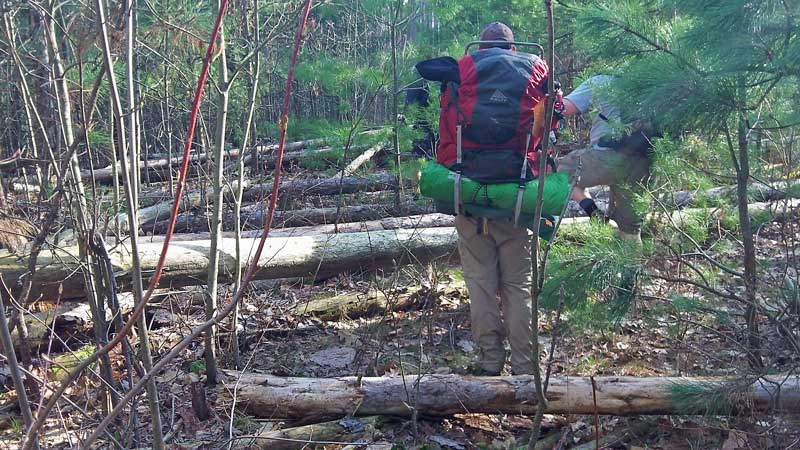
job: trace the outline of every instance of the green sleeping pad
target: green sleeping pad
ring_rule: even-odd
[[[500,210],[514,211],[518,189],[518,183],[483,184],[462,176],[461,181],[461,195],[462,203],[467,207],[473,205]],[[437,201],[452,204],[454,199],[454,184],[456,173],[442,165],[431,161],[423,169],[420,180],[420,191],[422,195],[433,199]],[[543,215],[560,216],[568,197],[570,188],[568,174],[564,172],[557,172],[545,175],[544,192]],[[538,189],[538,178],[528,182],[524,191],[521,214],[534,215],[536,206]]]

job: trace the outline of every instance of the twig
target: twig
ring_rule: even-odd
[[[19,364],[13,346],[12,338],[9,329],[4,306],[0,303],[0,337],[3,346],[8,356],[9,370],[13,380],[18,399],[18,403],[23,417],[23,421],[26,426],[30,427],[33,422],[33,418],[32,413],[25,388]],[[9,293],[0,273],[0,292]],[[38,442],[33,444],[38,449]]]
[[[22,450],[30,450],[49,413],[66,390],[80,375],[87,368],[103,355],[108,352],[121,342],[130,331],[144,311],[144,307],[159,283],[166,260],[167,250],[173,234],[178,211],[186,180],[195,127],[200,105],[217,36],[227,4],[227,0],[223,0],[209,44],[194,99],[192,113],[190,117],[184,152],[184,156],[172,211],[170,224],[165,237],[161,254],[155,272],[151,278],[150,285],[144,297],[135,308],[126,324],[110,342],[83,361],[70,373],[55,391],[45,407],[41,409],[34,423],[28,428],[23,441]],[[108,38],[104,17],[102,4],[100,1],[98,19],[102,25],[101,29],[106,31],[103,35],[104,47],[108,50]],[[131,390],[116,409],[117,414],[121,411],[120,406],[125,404],[137,391]],[[106,67],[111,64],[110,51],[104,51]],[[97,438],[99,433],[95,432],[89,442]],[[112,76],[114,70],[103,70]],[[102,431],[108,423],[101,427],[96,431]],[[143,379],[149,379],[150,371]],[[114,418],[110,414],[108,418]]]
[[[87,450],[113,419],[122,411],[122,407],[143,388],[145,384],[163,369],[199,336],[208,329],[217,324],[231,313],[235,306],[242,298],[246,289],[253,278],[258,268],[257,262],[260,258],[272,225],[273,215],[277,201],[288,119],[288,111],[293,77],[304,28],[307,21],[311,0],[306,0],[304,11],[295,38],[294,49],[287,79],[287,86],[284,101],[284,113],[281,120],[281,136],[276,163],[272,194],[264,231],[253,258],[253,262],[249,267],[241,286],[229,304],[213,318],[194,328],[190,334],[186,336],[149,371],[140,380],[122,399],[121,403],[99,424],[93,434],[84,441],[82,449]],[[201,83],[205,80],[217,32],[227,5],[227,0],[222,0],[215,28],[207,55],[205,69],[201,75]],[[167,237],[171,238],[171,232],[174,228],[178,203],[176,201],[173,211],[171,225]],[[178,193],[182,192],[186,172],[183,170],[178,187]],[[163,252],[159,266],[163,267],[167,252]],[[152,280],[158,280],[161,271],[159,269]],[[148,295],[156,288],[151,280],[151,288]],[[188,158],[184,159],[184,170],[188,163]],[[170,241],[165,238],[165,246]],[[22,450],[29,450],[29,446]]]

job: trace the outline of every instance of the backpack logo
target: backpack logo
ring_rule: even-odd
[[[494,92],[490,98],[490,101],[498,103],[505,103],[509,101],[508,96],[504,95],[499,89]]]

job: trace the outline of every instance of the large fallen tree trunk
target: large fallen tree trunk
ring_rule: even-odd
[[[372,204],[343,207],[339,209],[339,222],[355,222],[410,215],[424,214],[432,211],[432,205],[406,201],[399,209],[391,205]],[[273,222],[278,226],[289,227],[334,223],[336,219],[336,207],[277,211]],[[725,186],[703,191],[679,191],[661,199],[665,207],[671,208],[687,206],[702,199],[723,199],[733,194],[734,186]],[[154,234],[164,234],[172,202],[164,202],[139,210],[139,221],[144,232]],[[752,197],[770,201],[800,197],[800,180],[791,180],[767,186],[760,184],[751,187]],[[328,195],[337,194],[339,190],[331,186],[338,183],[338,178],[289,181],[282,188],[284,193],[298,193],[307,188],[306,194]],[[346,177],[342,180],[343,194],[361,192],[395,184],[395,178],[390,174],[382,174],[375,180],[358,177]],[[191,233],[208,231],[209,221],[205,214],[185,213],[179,216],[176,223],[176,233]],[[246,229],[257,229],[261,227],[265,213],[263,204],[259,203],[242,209],[242,222]],[[196,192],[186,194],[186,200],[181,205],[181,212],[203,205],[202,196]],[[255,186],[251,196],[257,198],[266,194],[267,182]],[[233,230],[234,218],[230,212],[223,217],[223,229]],[[582,216],[583,212],[576,206],[566,210],[565,217]],[[607,198],[607,191],[594,192],[599,200]],[[128,217],[123,214],[119,216],[124,229]],[[761,203],[753,203],[754,208],[762,208]]]
[[[361,166],[371,159],[377,154],[381,152],[384,148],[382,144],[378,144],[366,150],[352,161],[344,168],[333,177],[336,178],[344,177],[353,175]]]
[[[137,210],[138,223],[141,228],[146,228],[146,224],[155,222],[159,220],[165,220],[170,217],[172,206],[172,202],[160,202],[153,205],[146,207]],[[182,199],[179,205],[179,211],[187,211],[202,206],[211,200],[213,192],[208,190],[204,194],[198,191],[187,193]],[[127,213],[121,213],[116,217],[120,224],[120,228],[123,233],[129,233],[128,217]],[[234,183],[231,190],[226,186],[223,190],[223,195],[230,196],[231,191],[236,191],[238,183]],[[243,187],[247,188],[248,185],[246,181]]]
[[[282,163],[286,166],[299,163],[304,160],[314,160],[315,165],[323,165],[328,166],[337,164],[341,154],[341,149],[329,147],[312,148],[288,152],[285,153]],[[149,167],[146,174],[149,182],[157,182],[170,180],[171,172],[177,171],[178,167],[168,166],[161,167]],[[262,167],[269,168],[273,167],[277,159],[275,155],[271,153],[266,155],[259,154],[259,159]],[[203,176],[206,168],[203,164],[193,164],[190,168],[192,176]],[[235,172],[237,166],[237,162],[233,162],[225,167],[226,173],[231,173]],[[249,164],[250,156],[245,156],[245,164]],[[236,150],[234,156],[238,156],[238,150]]]
[[[421,262],[450,254],[456,249],[457,235],[453,227],[441,227],[294,237],[275,237],[268,239],[263,256],[258,262],[260,269],[255,279],[291,278],[318,275],[325,276],[362,267],[390,266],[408,261]],[[56,295],[60,287],[65,297],[77,296],[85,293],[80,268],[80,260],[77,247],[65,247],[40,253],[38,267],[33,280],[35,294]],[[165,286],[171,283],[176,286],[204,284],[211,242],[207,240],[177,241],[169,250],[162,280]],[[787,200],[774,203],[758,203],[749,205],[750,214],[766,214],[777,219],[797,216],[800,200]],[[28,272],[24,261],[27,255],[14,255],[0,249],[0,271],[8,280],[19,279]],[[117,244],[110,253],[120,284],[126,288],[131,262],[129,250],[125,244]],[[669,217],[678,227],[684,220],[697,221],[697,215],[714,218],[724,216],[729,208],[710,208],[672,212]],[[220,247],[222,253],[220,282],[230,281],[235,261],[235,239],[224,239]],[[138,250],[143,272],[148,273],[154,270],[161,251],[161,243],[142,243]],[[586,218],[563,219],[561,227],[565,228],[586,222]],[[242,243],[245,255],[257,243],[257,239],[245,239]]]
[[[426,374],[419,378],[413,376],[403,377],[292,378],[226,371],[227,375],[238,378],[237,403],[250,414],[264,417],[293,419],[309,423],[353,415],[387,415],[410,416],[414,407],[423,416],[449,416],[462,413],[534,414],[537,405],[533,376],[482,377]],[[614,415],[711,414],[715,415],[789,412],[800,413],[800,376],[769,376],[755,381],[736,380],[732,378],[631,377],[556,377],[549,379],[547,414],[593,414]]]
[[[256,279],[326,276],[363,267],[391,266],[409,262],[428,261],[451,254],[455,250],[457,237],[452,227],[339,234],[296,237],[274,237],[268,239],[261,258],[257,263],[259,268]],[[56,295],[61,288],[63,298],[86,295],[80,269],[80,260],[76,246],[41,252],[38,259],[39,265],[33,279],[34,295]],[[177,241],[169,248],[162,280],[162,286],[175,286],[205,284],[211,242],[207,240]],[[109,250],[115,273],[122,288],[127,290],[131,265],[130,251],[127,245],[118,244]],[[223,254],[220,263],[220,282],[232,281],[235,264],[235,239],[223,239],[218,250]],[[20,279],[27,271],[24,254],[21,259],[4,251],[0,251],[0,270],[7,280]],[[154,270],[161,252],[161,243],[142,242],[138,248],[142,272],[148,274]],[[243,239],[242,244],[243,254],[247,255],[258,244],[258,239]]]
[[[431,205],[414,202],[406,202],[397,207],[385,204],[371,204],[341,207],[338,212],[338,221],[341,225],[352,229],[354,225],[344,225],[348,223],[365,222],[379,220],[390,222],[390,218],[425,214],[432,211]],[[335,223],[337,218],[337,207],[312,208],[293,210],[276,211],[273,221],[275,227],[300,227],[330,224]],[[205,212],[180,214],[176,222],[175,231],[179,233],[195,233],[208,231],[210,220]],[[259,204],[243,209],[240,218],[244,229],[254,230],[262,228],[265,215],[265,205]],[[168,223],[165,219],[151,225],[143,225],[142,229],[146,232],[156,235],[165,233]],[[235,222],[232,212],[227,212],[223,218],[223,230],[233,230]],[[370,231],[378,228],[367,225],[362,231]]]
[[[339,148],[326,147],[317,149],[308,149],[297,151],[284,153],[282,164],[288,165],[292,163],[298,163],[305,159],[312,159],[324,161],[329,165],[336,164],[338,159],[343,155],[343,149]],[[260,164],[273,168],[277,158],[273,153],[259,158]],[[353,146],[352,149],[363,149],[363,146]],[[245,163],[249,162],[247,157],[245,157]]]
[[[733,201],[736,197],[736,185],[723,186],[701,191],[679,191],[662,197],[661,199],[668,207],[682,207],[698,203],[706,200],[720,202],[718,201],[728,202]],[[750,201],[759,202],[772,201],[787,198],[795,198],[800,197],[800,180],[786,180],[767,184],[755,182],[748,186],[748,197]]]

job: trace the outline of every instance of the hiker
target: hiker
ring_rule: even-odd
[[[543,135],[544,109],[548,68],[546,62],[538,56],[516,51],[512,30],[503,23],[495,22],[488,25],[481,34],[478,50],[465,56],[458,61],[455,73],[448,73],[448,57],[434,60],[441,64],[417,68],[428,79],[449,80],[441,96],[440,137],[436,162],[448,168],[458,187],[462,177],[485,184],[512,182],[514,187],[520,179],[530,180],[538,176],[538,145]],[[478,349],[478,358],[470,372],[476,375],[500,375],[506,360],[503,342],[507,336],[511,350],[511,368],[513,374],[529,374],[533,372],[530,293],[531,271],[530,233],[511,211],[500,212],[491,208],[467,207],[468,198],[460,199],[456,190],[456,200],[451,204],[456,214],[455,224],[459,237],[459,249],[464,277],[470,296],[470,311],[472,335]]]
[[[564,98],[563,116],[581,115],[593,110],[597,114],[592,123],[589,147],[573,151],[558,160],[558,170],[569,172],[577,180],[571,196],[590,217],[610,218],[616,221],[621,238],[641,243],[641,228],[643,219],[633,206],[634,195],[649,177],[651,143],[650,139],[654,134],[640,119],[623,125],[619,108],[611,101],[608,90],[615,77],[608,75],[596,75],[586,80]],[[600,185],[610,185],[610,194],[607,215],[600,210],[585,188]]]
[[[412,129],[416,130],[420,130],[421,135],[413,140],[412,147],[412,154],[423,157],[432,160],[436,137],[428,120],[418,117],[412,125]],[[421,112],[430,107],[428,86],[422,78],[413,83],[406,89],[405,108],[403,117],[405,121],[405,116],[411,107],[417,108]]]

